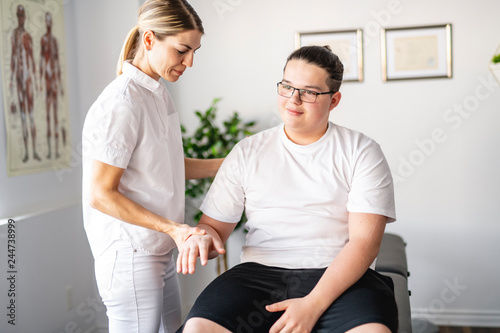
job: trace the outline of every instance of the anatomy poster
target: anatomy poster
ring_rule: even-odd
[[[1,18],[1,36],[0,40],[1,54],[1,67],[7,147],[7,164],[8,176],[15,176],[46,171],[54,171],[64,168],[70,167],[71,147],[69,130],[70,126],[66,84],[66,69],[63,12],[63,0],[1,0],[0,14]]]

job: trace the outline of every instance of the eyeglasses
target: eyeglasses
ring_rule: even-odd
[[[291,98],[296,90],[298,91],[300,100],[306,103],[315,103],[318,95],[332,94],[336,92],[331,91],[319,93],[311,90],[305,89],[299,89],[283,83],[279,82],[277,85],[277,91],[279,95],[287,98]]]

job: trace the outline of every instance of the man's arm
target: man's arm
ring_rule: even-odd
[[[17,70],[16,47],[16,30],[15,30],[12,35],[11,42],[12,46],[11,59],[11,77],[9,86],[11,94],[13,94],[13,87],[14,77]]]
[[[378,253],[388,217],[374,214],[362,213],[349,213],[349,241],[332,262],[314,288],[308,295],[302,298],[286,300],[282,302],[270,305],[266,308],[271,312],[286,311],[271,329],[269,333],[275,333],[294,328],[310,332],[321,315],[340,295],[361,278],[375,259]]]
[[[179,254],[177,260],[177,272],[185,274],[193,274],[195,270],[197,258],[200,257],[200,261],[203,266],[207,265],[208,260],[225,253],[224,245],[237,224],[238,223],[228,223],[217,220],[203,214],[197,226],[201,229],[205,230],[206,234],[201,236],[197,235],[190,236],[179,249]]]
[[[63,82],[62,84],[61,75],[61,68],[59,59],[58,46],[57,41],[54,37],[54,44],[55,52],[54,50],[55,64],[55,69],[56,73],[55,77],[57,78],[59,88],[60,88],[61,95],[64,95]]]
[[[43,77],[45,73],[45,62],[44,64],[45,58],[45,36],[41,36],[43,37],[40,40],[40,77],[41,81],[43,81]],[[41,86],[40,89],[41,91]]]
[[[38,90],[38,84],[34,54],[33,41],[32,37],[26,32],[23,36],[23,44],[27,54],[27,60],[31,66],[29,66],[31,72],[33,76],[33,83],[35,87],[34,91]]]
[[[224,159],[223,158],[213,159],[198,159],[184,157],[185,165],[185,179],[198,179],[210,177],[214,177],[218,170]]]

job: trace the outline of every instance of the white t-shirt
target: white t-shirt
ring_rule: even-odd
[[[151,254],[164,254],[175,248],[175,243],[171,237],[165,234],[121,221],[92,208],[89,204],[91,166],[94,159],[117,167],[125,169],[119,187],[119,191],[152,212],[182,224],[184,220],[184,200],[185,182],[184,159],[179,119],[172,100],[165,86],[147,75],[126,61],[123,68],[123,73],[108,85],[90,109],[87,115],[83,130],[82,152],[83,158],[83,193],[82,197],[85,228],[94,256],[97,256],[116,240],[124,240]]]
[[[390,222],[395,221],[395,211],[393,185],[391,173],[380,146],[374,141],[361,133],[330,123],[327,131],[322,138],[312,144],[303,146],[295,144],[286,137],[283,125],[264,131],[243,140],[235,146],[222,165],[201,207],[205,214],[217,220],[232,223],[239,221],[244,208],[248,220],[246,224],[248,232],[241,258],[242,262],[255,262],[270,266],[289,268],[326,268],[348,241],[348,212],[372,213],[387,216]]]

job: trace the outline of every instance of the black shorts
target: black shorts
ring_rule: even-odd
[[[205,318],[217,323],[235,333],[253,333],[268,332],[283,312],[270,313],[264,307],[273,303],[292,298],[304,297],[314,288],[326,269],[288,269],[266,266],[254,263],[243,263],[232,268],[215,279],[200,295],[186,318],[198,317]],[[323,314],[314,327],[313,332],[322,333],[342,333],[357,326],[368,323],[380,323],[386,325],[393,333],[397,332],[398,324],[397,307],[395,302],[393,281],[389,278],[369,269],[358,281],[341,295]]]

